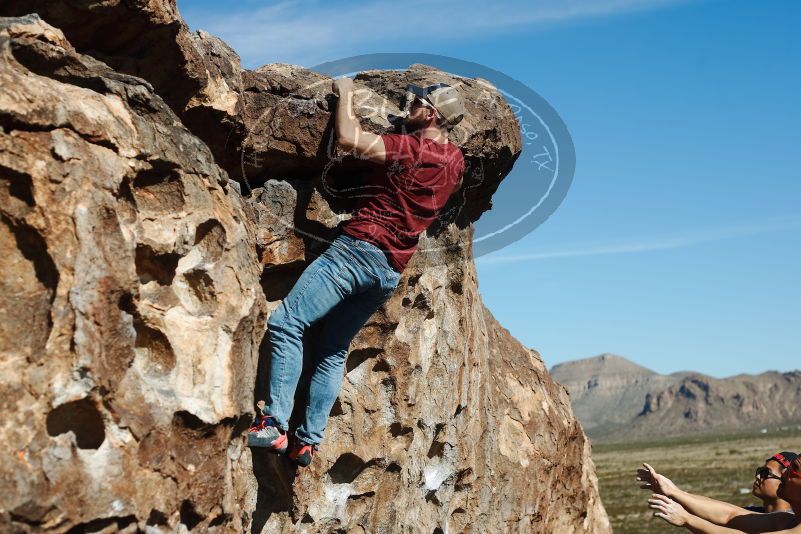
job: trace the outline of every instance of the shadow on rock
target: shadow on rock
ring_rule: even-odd
[[[253,513],[251,528],[251,534],[259,534],[273,513],[290,512],[294,503],[293,483],[297,473],[297,469],[285,456],[273,454],[265,450],[251,449],[254,475],[258,486],[256,507]]]

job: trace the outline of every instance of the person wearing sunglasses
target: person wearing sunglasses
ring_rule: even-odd
[[[332,90],[338,98],[333,119],[338,147],[376,165],[352,215],[337,228],[338,235],[323,252],[307,266],[289,293],[268,319],[268,336],[271,348],[269,384],[265,402],[248,432],[248,446],[264,448],[273,453],[286,454],[291,461],[302,467],[309,466],[322,441],[330,412],[339,394],[350,342],[366,322],[394,292],[405,268],[417,248],[419,235],[435,222],[452,194],[460,188],[465,170],[465,162],[461,149],[449,139],[448,132],[462,120],[466,112],[461,91],[442,82],[424,87],[407,85],[407,92],[414,100],[403,124],[406,132],[380,135],[363,130],[353,110],[353,80],[345,77],[333,81]],[[289,420],[295,400],[296,389],[303,370],[303,337],[307,327],[320,323],[304,419],[292,434],[289,430]]]
[[[782,472],[789,466],[791,461],[795,458],[795,454],[787,452],[780,452],[767,459],[764,465],[757,468],[755,472],[755,476],[752,488],[752,494],[756,497],[762,500],[762,506],[749,506],[745,509],[752,511],[762,513],[770,513],[776,511],[787,511],[791,509],[789,503],[778,497],[777,492],[780,482]]]
[[[765,465],[757,469],[754,494],[766,495],[771,493],[771,487],[776,492],[776,498],[763,499],[765,511],[761,513],[682,491],[666,477],[657,473],[649,464],[643,464],[643,469],[638,470],[637,480],[644,484],[640,487],[654,492],[647,505],[654,511],[654,515],[675,526],[682,526],[695,533],[712,534],[780,532],[787,534],[801,534],[799,519],[801,515],[801,475],[797,472],[801,466],[801,458],[794,453],[782,452],[774,455],[766,461]],[[777,506],[787,506],[790,508],[777,508]]]

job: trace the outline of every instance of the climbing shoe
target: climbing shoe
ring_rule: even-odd
[[[314,455],[318,448],[317,445],[306,443],[295,436],[294,435],[289,448],[288,457],[296,464],[303,467],[308,467],[311,463]]]
[[[278,427],[273,417],[269,415],[262,415],[257,417],[253,424],[248,431],[248,446],[266,448],[271,452],[281,454],[287,451],[288,445],[288,436],[286,432]]]

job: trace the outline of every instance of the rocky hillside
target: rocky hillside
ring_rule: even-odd
[[[786,426],[801,424],[801,371],[785,373],[767,372],[756,376],[740,375],[723,379],[716,379],[698,373],[682,372],[669,375],[660,375],[619,356],[606,354],[592,358],[555,365],[551,370],[551,376],[569,390],[574,411],[589,435],[598,440],[615,441],[704,433],[725,432],[773,426]]]
[[[351,345],[342,392],[333,410],[321,451],[310,468],[296,472],[284,458],[246,449],[244,435],[264,390],[266,319],[349,209],[335,187],[340,176],[358,177],[364,165],[331,145],[333,97],[328,78],[299,67],[277,64],[245,72],[231,49],[206,33],[190,34],[171,1],[3,2],[0,15],[42,14],[0,19],[0,268],[0,398],[4,411],[0,442],[10,454],[0,469],[0,527],[9,532],[408,532],[609,532],[588,447],[564,389],[550,378],[538,354],[519,345],[482,305],[470,245],[472,224],[490,205],[491,196],[522,151],[515,117],[500,93],[472,104],[475,80],[462,80],[470,115],[457,133],[469,167],[464,194],[423,238],[430,246],[414,256],[392,298],[371,318]],[[364,128],[379,133],[392,131],[398,93],[405,84],[458,79],[420,64],[402,73],[373,71],[356,77],[367,104],[356,110]],[[301,387],[295,406],[305,405]]]
[[[597,357],[557,364],[551,370],[552,377],[568,389],[575,413],[587,433],[594,437],[615,429],[620,425],[629,424],[633,416],[642,411],[645,396],[651,391],[660,389],[674,382],[673,377],[659,375],[622,357],[610,354],[604,354]]]

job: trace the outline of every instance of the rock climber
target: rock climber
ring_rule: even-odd
[[[408,99],[414,100],[402,123],[406,133],[377,135],[363,130],[353,111],[354,81],[345,77],[332,81],[332,92],[338,97],[335,114],[335,133],[339,147],[375,164],[375,171],[368,180],[370,195],[362,195],[352,217],[340,225],[337,236],[319,256],[307,266],[289,293],[270,317],[267,324],[271,351],[269,384],[265,403],[248,433],[248,446],[263,447],[275,453],[285,453],[297,465],[308,466],[321,443],[329,414],[339,394],[348,347],[352,339],[369,318],[391,295],[398,284],[401,274],[417,247],[419,235],[433,223],[453,192],[461,187],[465,165],[461,150],[448,139],[450,131],[466,115],[463,97],[457,88],[444,83],[421,87],[411,84],[406,87]],[[304,418],[294,433],[289,433],[288,422],[303,364],[303,334],[307,328],[321,320]]]
[[[649,464],[643,464],[643,468],[638,470],[637,480],[643,483],[642,488],[654,492],[648,503],[656,516],[675,526],[682,526],[694,533],[710,534],[779,532],[787,534],[801,534],[801,524],[798,519],[801,515],[801,456],[787,452],[780,452],[768,458],[763,466],[757,469],[753,494],[763,499],[763,509],[759,511],[741,507],[682,491],[669,478],[657,473]]]

